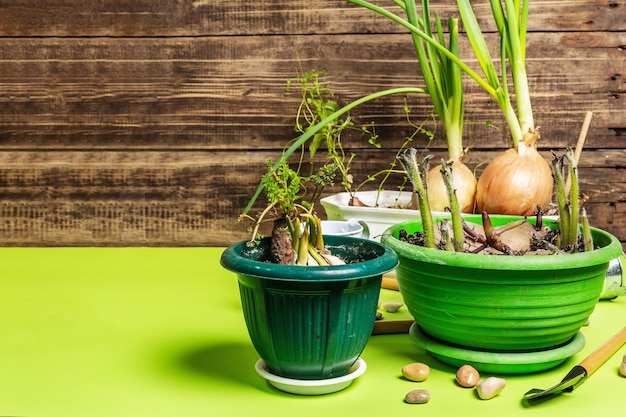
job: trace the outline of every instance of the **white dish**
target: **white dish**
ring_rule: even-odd
[[[350,193],[344,192],[331,195],[321,199],[320,202],[325,209],[328,220],[341,220],[345,221],[353,219],[358,219],[366,223],[370,232],[370,239],[380,242],[380,236],[390,227],[396,224],[407,221],[415,220],[420,218],[419,211],[406,208],[410,205],[411,199],[411,192],[383,191],[380,194],[376,191],[366,191],[356,193],[360,200],[369,207],[357,206],[349,206]]]
[[[260,358],[255,365],[255,369],[258,374],[267,380],[269,384],[282,391],[294,394],[303,395],[321,395],[328,394],[340,391],[348,387],[352,382],[366,371],[367,366],[364,360],[359,358],[351,368],[348,374],[340,377],[318,380],[306,380],[292,379],[272,374],[267,369],[264,361]]]
[[[366,224],[369,230],[370,240],[379,241],[382,234],[390,227],[399,223],[420,219],[419,210],[413,210],[408,208],[411,202],[412,193],[407,191],[383,191],[379,193],[375,191],[360,191],[356,194],[362,202],[368,206],[349,206],[350,193],[344,192],[330,195],[321,199],[320,203],[324,207],[328,220],[340,220],[345,221],[356,219]],[[449,213],[441,212],[431,212],[435,216],[449,216]],[[544,216],[545,219],[556,219],[558,216]]]

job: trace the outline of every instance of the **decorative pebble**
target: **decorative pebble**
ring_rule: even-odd
[[[382,320],[383,318],[383,314],[379,311],[377,311],[376,314],[375,320]]]
[[[430,373],[430,369],[428,365],[419,362],[415,362],[404,366],[402,369],[402,373],[405,378],[411,381],[420,382],[426,380]]]
[[[427,403],[430,399],[430,391],[423,389],[413,390],[406,394],[405,398],[405,402],[411,404],[423,404]]]
[[[490,377],[480,382],[477,386],[477,392],[480,398],[484,400],[492,399],[493,398],[500,394],[506,385],[506,381],[504,379],[495,377]]]
[[[620,368],[620,372],[622,376],[626,377],[626,354],[625,354],[622,360],[622,362]]]
[[[462,365],[457,371],[456,376],[456,380],[459,385],[463,387],[469,388],[473,388],[479,383],[480,379],[480,375],[478,371],[473,367],[469,365]]]
[[[398,311],[403,305],[403,303],[401,302],[387,302],[382,305],[382,306],[387,312],[394,313]]]

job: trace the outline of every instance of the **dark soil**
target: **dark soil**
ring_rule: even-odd
[[[485,237],[482,226],[473,224],[465,223],[466,228],[464,250],[465,253],[473,253],[503,255],[547,255],[561,253],[571,253],[571,248],[559,249],[558,245],[559,237],[559,231],[550,229],[546,227],[538,229],[529,223],[519,227],[515,232],[509,231],[502,233],[499,238],[507,250],[502,250],[490,245]],[[424,246],[424,236],[422,232],[409,233],[404,229],[399,230],[399,240],[413,245]],[[436,238],[436,245],[437,249],[446,250],[438,235]],[[576,246],[578,252],[578,247],[582,247],[582,244]],[[467,228],[469,226],[469,233]]]

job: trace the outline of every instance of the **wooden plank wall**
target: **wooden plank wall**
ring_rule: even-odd
[[[71,245],[152,246],[225,245],[246,237],[245,227],[235,222],[263,171],[264,158],[276,155],[291,136],[298,96],[285,92],[286,80],[295,76],[297,68],[324,70],[341,103],[380,89],[421,84],[408,34],[384,19],[339,0],[279,0],[251,2],[239,0],[65,0],[45,1],[2,2],[0,17],[0,246],[46,246]],[[528,66],[537,122],[542,132],[540,151],[545,154],[574,145],[586,111],[595,112],[581,161],[582,190],[592,198],[587,205],[594,225],[607,229],[626,242],[626,1],[618,0],[532,1],[528,43]],[[348,142],[358,159],[354,172],[357,177],[387,164],[403,136],[410,132],[404,117],[402,96],[371,103],[353,112],[357,122],[375,122],[385,148],[375,152],[356,137]],[[479,165],[507,147],[507,134],[495,105],[473,82],[467,82],[467,143],[473,145],[468,164]],[[432,112],[426,97],[409,97],[413,117],[424,120]],[[444,17],[450,15],[454,1],[432,2]],[[488,16],[488,1],[475,1],[481,16]],[[430,149],[439,154],[442,148],[436,141]],[[488,17],[480,22],[492,31]],[[494,35],[488,41],[497,48]],[[426,146],[419,138],[414,146]],[[486,125],[491,120],[498,129]]]

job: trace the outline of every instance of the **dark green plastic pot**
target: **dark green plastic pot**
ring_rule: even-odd
[[[380,240],[398,254],[400,262],[397,272],[400,291],[409,310],[423,331],[430,336],[446,343],[468,348],[492,351],[524,351],[554,348],[571,340],[592,313],[602,290],[606,271],[611,260],[619,257],[622,251],[620,242],[613,235],[592,227],[594,242],[598,249],[590,252],[562,255],[526,256],[485,255],[448,252],[416,246],[400,241],[398,237],[401,228],[410,233],[422,230],[421,220],[396,224],[387,230]],[[511,216],[490,216],[495,226],[520,218]],[[465,216],[466,221],[481,224],[480,216]],[[544,221],[554,228],[559,227],[556,221]]]
[[[382,275],[394,269],[398,263],[397,255],[388,248],[374,241],[347,237],[325,236],[325,242],[332,253],[341,257],[346,261],[346,265],[322,267],[318,266],[305,267],[273,264],[269,262],[269,240],[264,238],[259,245],[248,247],[246,242],[237,243],[226,249],[221,258],[221,265],[237,274],[244,317],[253,345],[272,373],[284,377],[296,379],[326,379],[346,375],[366,346],[373,328],[379,295]]]

